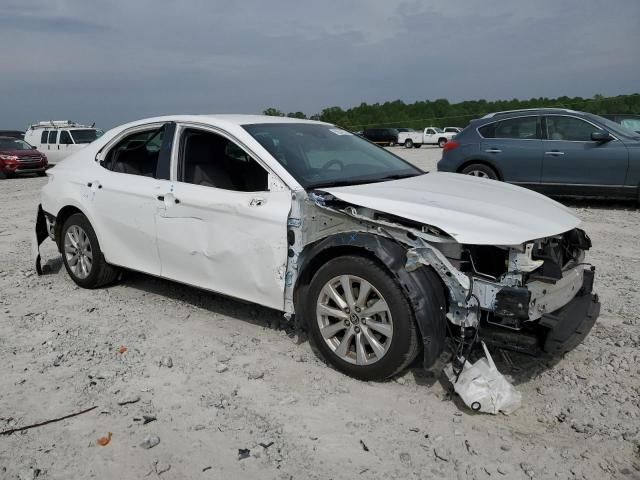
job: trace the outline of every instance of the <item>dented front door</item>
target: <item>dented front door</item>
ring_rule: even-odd
[[[179,182],[174,182],[163,196],[164,207],[157,218],[158,245],[162,267],[161,276],[277,309],[283,310],[286,265],[287,261],[287,219],[291,205],[291,193],[287,191],[241,192]]]

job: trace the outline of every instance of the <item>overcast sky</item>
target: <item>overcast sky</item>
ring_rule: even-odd
[[[406,101],[446,98],[453,102],[468,99],[495,99],[626,94],[640,92],[640,0],[536,0],[436,0],[426,1],[360,0],[0,0],[0,128],[25,128],[32,120],[67,119],[95,123],[104,128],[135,119],[166,113],[256,113],[271,105],[286,112],[301,110],[310,115],[330,106],[348,106],[398,99]]]

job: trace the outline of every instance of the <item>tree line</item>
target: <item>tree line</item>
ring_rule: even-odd
[[[451,103],[446,99],[429,100],[406,103],[400,100],[372,104],[362,103],[358,106],[346,109],[336,106],[323,109],[320,113],[308,116],[302,112],[291,112],[286,114],[275,108],[268,108],[262,112],[266,115],[318,120],[335,124],[350,130],[359,130],[372,127],[405,127],[419,129],[429,126],[451,126],[464,127],[473,119],[495,111],[547,107],[561,107],[598,114],[640,114],[640,94],[636,94],[607,97],[596,95],[592,98],[572,97],[564,96],[556,98],[539,97],[526,100],[498,100],[494,101],[476,100]]]

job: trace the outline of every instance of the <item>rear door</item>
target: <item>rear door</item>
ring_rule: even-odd
[[[161,265],[156,240],[156,220],[163,203],[159,197],[168,189],[171,152],[175,123],[164,123],[140,126],[123,134],[99,154],[100,165],[91,170],[92,176],[86,177],[85,192],[86,203],[92,210],[92,216],[103,252],[108,262],[135,270],[155,275],[160,275]]]
[[[58,142],[58,130],[49,130],[48,133],[47,148],[44,153],[47,155],[48,161],[51,164],[55,164],[61,159],[60,146]]]
[[[59,146],[58,144],[59,150],[59,155],[60,159],[63,159],[70,155],[74,150],[74,143],[72,138],[68,130],[60,130]]]
[[[558,194],[597,194],[597,190],[624,186],[629,162],[628,148],[618,139],[606,142],[596,142],[591,140],[591,133],[604,130],[596,125],[583,119],[568,115],[546,115],[544,121],[545,132],[542,181],[547,188]]]
[[[543,146],[541,136],[541,121],[539,116],[531,115],[501,120],[478,128],[478,132],[482,138],[481,149],[484,158],[498,170],[504,181],[534,187],[540,183],[542,167],[542,152]]]

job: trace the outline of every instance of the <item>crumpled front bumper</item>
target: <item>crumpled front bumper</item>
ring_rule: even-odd
[[[511,330],[490,324],[483,324],[481,328],[481,337],[488,344],[496,347],[534,355],[561,355],[573,349],[583,341],[594,325],[600,313],[600,304],[597,295],[592,292],[594,270],[585,270],[583,275],[582,286],[570,302],[551,312],[543,314],[539,320],[532,322],[528,322],[522,330]]]
[[[592,293],[594,270],[585,270],[583,285],[580,291],[569,303],[555,311],[542,316],[539,322],[540,326],[548,329],[542,349],[545,353],[561,355],[573,349],[584,340],[594,325],[600,313],[600,303],[597,295]]]

